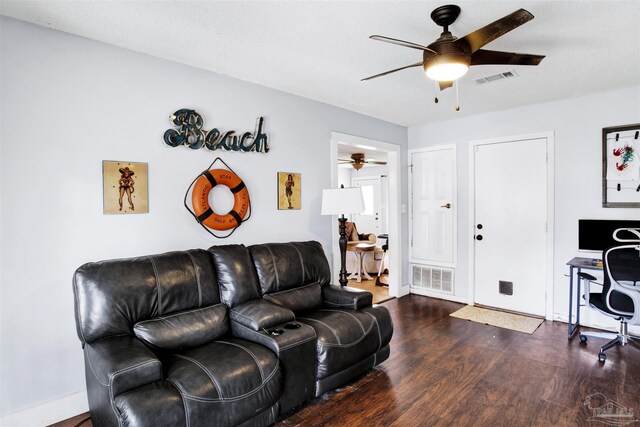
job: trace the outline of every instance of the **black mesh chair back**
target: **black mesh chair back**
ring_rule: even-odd
[[[626,313],[630,318],[634,311],[632,299],[624,294],[612,289],[612,279],[619,283],[624,282],[631,284],[640,283],[640,252],[636,249],[637,245],[626,245],[622,246],[617,246],[607,249],[603,258],[604,277],[603,288],[604,306],[617,313]]]

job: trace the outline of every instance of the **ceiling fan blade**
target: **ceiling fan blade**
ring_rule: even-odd
[[[516,28],[533,19],[534,17],[531,13],[524,9],[520,9],[504,17],[457,40],[456,43],[458,46],[467,45],[472,54],[482,47],[499,37]]]
[[[398,68],[393,70],[388,71],[378,74],[365,78],[364,78],[360,81],[366,81],[392,73],[405,69],[413,67],[422,66],[423,62],[422,61],[417,63]]]
[[[437,52],[425,46],[421,45],[415,43],[397,39],[387,37],[378,35],[373,35],[368,38],[375,40],[389,43],[411,48],[419,50],[431,52],[435,55]]]
[[[388,163],[384,161],[371,160],[366,161],[371,164],[385,165]]]
[[[516,53],[479,49],[471,55],[470,65],[506,64],[511,65],[525,65],[536,66],[546,57],[543,55],[536,55]]]
[[[342,159],[338,159],[338,162],[341,163],[351,163],[354,161],[352,160]]]
[[[448,88],[453,86],[453,81],[439,81],[438,83],[441,91]]]

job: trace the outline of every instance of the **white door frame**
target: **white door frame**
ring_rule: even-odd
[[[412,154],[417,153],[435,151],[439,151],[447,149],[452,149],[454,158],[453,165],[454,169],[452,174],[453,180],[453,195],[452,199],[453,211],[453,263],[446,263],[434,261],[430,261],[427,265],[455,268],[457,265],[458,254],[457,253],[457,216],[458,212],[457,185],[457,153],[455,144],[446,144],[408,150],[408,163],[410,168],[412,168]],[[408,181],[409,225],[409,238],[411,239],[413,235],[413,200],[412,177],[412,172],[409,172],[410,177]],[[413,247],[410,243],[409,248],[409,263],[424,264],[424,260],[416,260],[413,256]]]
[[[554,288],[553,284],[554,222],[554,131],[545,132],[469,141],[469,198],[468,247],[469,261],[468,280],[469,286],[468,305],[474,305],[475,295],[475,247],[473,238],[475,231],[475,147],[482,145],[519,141],[546,138],[547,142],[547,248],[545,287],[545,317],[549,320],[553,320],[553,303],[554,297],[553,292]]]
[[[364,148],[373,148],[386,151],[387,156],[389,196],[388,200],[389,208],[389,234],[392,238],[391,242],[392,246],[388,253],[389,261],[389,295],[399,297],[409,293],[409,286],[403,293],[402,280],[401,254],[403,246],[401,230],[401,180],[400,145],[336,132],[331,132],[331,188],[338,188],[338,143]],[[339,236],[335,227],[338,216],[333,216],[332,225],[333,255],[333,264],[334,278],[338,275],[340,265]]]

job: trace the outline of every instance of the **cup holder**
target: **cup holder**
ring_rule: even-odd
[[[270,336],[278,336],[284,333],[284,330],[282,329],[276,328],[268,331]]]

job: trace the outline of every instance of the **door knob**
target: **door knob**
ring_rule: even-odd
[[[450,209],[452,205],[450,204],[452,203],[447,203],[447,204],[440,206],[447,209]]]

